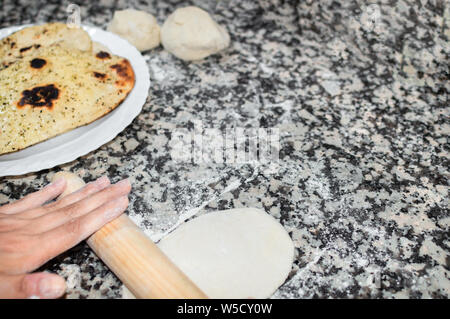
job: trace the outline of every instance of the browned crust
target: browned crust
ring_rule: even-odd
[[[130,63],[127,59],[122,59],[121,61],[117,63],[110,66],[110,68],[114,70],[117,74],[119,78],[120,79],[115,82],[116,86],[121,87],[129,87],[127,86],[133,87],[135,82],[135,76],[134,72]]]

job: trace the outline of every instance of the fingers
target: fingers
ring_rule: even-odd
[[[92,211],[106,203],[117,199],[128,194],[130,191],[130,184],[128,180],[123,180],[104,189],[103,190],[63,208],[60,209],[42,216],[34,220],[30,225],[32,228],[28,229],[28,233],[35,234],[45,232],[69,222]]]
[[[10,232],[21,228],[29,224],[29,220],[18,217],[16,215],[10,216],[12,215],[3,215],[6,217],[0,217],[0,233]]]
[[[48,273],[32,273],[34,274],[16,275],[0,275],[0,299],[5,298],[9,299],[16,298],[14,299],[25,298],[33,298],[52,299],[60,297],[65,293],[66,287],[65,280],[61,277],[57,275]]]
[[[110,185],[110,181],[107,176],[103,176],[92,182],[87,184],[80,189],[55,202],[45,205],[46,208],[50,208],[54,210],[63,207],[70,205],[99,191],[109,186]]]
[[[107,223],[116,218],[125,211],[128,205],[128,199],[125,195],[115,200],[107,202],[89,213],[74,219],[42,234],[35,236],[38,236],[40,244],[40,249],[42,253],[41,258],[36,266],[38,267],[52,258],[69,249],[88,237]]]
[[[0,213],[7,214],[13,214],[21,212],[27,210],[33,209],[42,205],[46,202],[51,200],[55,198],[61,194],[64,190],[66,185],[66,181],[61,178],[50,184],[46,186],[42,189],[36,192],[32,193],[17,201],[10,204],[1,206],[0,209]]]
[[[76,202],[88,197],[93,194],[104,189],[111,184],[109,180],[106,176],[104,176],[90,183],[89,183],[82,188],[75,192],[63,198],[49,204],[43,206],[38,209],[31,210],[20,213],[20,217],[25,219],[36,218],[65,207],[70,205]]]

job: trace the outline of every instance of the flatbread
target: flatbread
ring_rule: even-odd
[[[71,28],[62,23],[48,23],[46,24],[38,25],[24,28],[1,40],[0,41],[0,69],[25,56],[34,55],[35,51],[45,46],[50,46],[59,42],[61,46],[64,46],[68,48],[77,49],[83,51],[92,51],[92,42],[87,32],[80,28],[75,27]]]
[[[88,124],[110,112],[122,102],[133,88],[135,79],[134,73],[129,61],[124,58],[102,51],[96,54],[71,48],[57,43],[52,45],[40,47],[31,54],[21,57],[0,71],[0,154],[17,151],[80,126]]]

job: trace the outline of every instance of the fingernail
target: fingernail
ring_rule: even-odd
[[[116,183],[116,185],[121,186],[125,186],[125,185],[129,186],[130,184],[129,180],[127,179],[128,178],[124,179]]]
[[[65,179],[61,177],[59,178],[58,178],[54,181],[47,185],[46,187],[50,187],[52,186],[56,187],[61,186],[65,183]]]
[[[104,185],[105,185],[109,184],[109,180],[108,177],[104,176],[101,177],[94,181],[95,184],[103,186]]]
[[[115,201],[115,206],[111,209],[106,212],[104,216],[107,221],[108,219],[108,221],[113,219],[120,215],[125,210],[128,205],[128,198],[124,196],[125,197],[121,197]]]
[[[40,297],[49,298],[56,298],[64,294],[65,290],[65,285],[61,285],[61,280],[59,277],[49,276],[40,280],[38,286]]]

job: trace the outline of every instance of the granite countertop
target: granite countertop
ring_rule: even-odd
[[[196,63],[184,63],[160,48],[144,53],[152,81],[148,99],[141,114],[111,142],[71,163],[36,173],[0,179],[0,204],[14,200],[45,185],[53,173],[61,169],[73,171],[88,181],[105,174],[113,181],[128,177],[133,185],[128,214],[156,241],[176,224],[196,215],[211,211],[241,207],[258,207],[277,218],[289,232],[296,246],[296,257],[292,272],[284,285],[274,294],[274,298],[448,298],[450,294],[450,215],[448,204],[450,110],[449,105],[450,3],[445,0],[375,1],[330,1],[227,0],[211,1],[99,1],[92,2],[72,1],[81,5],[82,23],[105,28],[115,10],[132,7],[153,13],[160,24],[177,7],[193,4],[210,11],[218,22],[226,26],[231,36],[231,46],[225,51]],[[252,161],[247,162],[181,161],[171,154],[174,133],[181,130],[200,131],[199,123],[206,129],[242,128],[250,136],[254,127],[278,131],[279,159],[270,162]],[[64,275],[68,281],[67,298],[120,298],[122,284],[83,242],[41,268]],[[47,21],[65,21],[68,2],[2,0],[0,4],[0,27]]]

